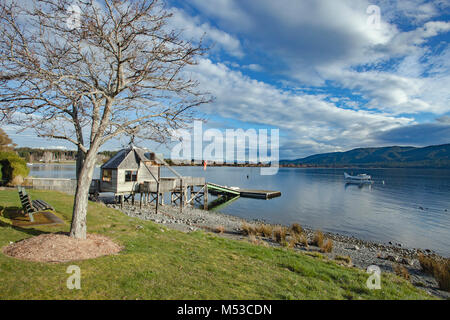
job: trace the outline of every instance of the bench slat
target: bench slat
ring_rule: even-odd
[[[54,208],[49,204],[43,200],[38,199],[36,200],[31,200],[31,199],[30,195],[26,192],[25,188],[18,186],[18,192],[22,207],[23,210],[25,214],[28,214],[30,221],[34,222],[33,212],[34,213],[38,211],[54,210]]]

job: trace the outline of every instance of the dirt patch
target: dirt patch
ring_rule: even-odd
[[[115,243],[110,239],[104,236],[93,234],[89,234],[86,240],[73,239],[66,234],[44,234],[27,239],[8,245],[3,249],[3,253],[9,256],[24,260],[39,262],[44,262],[59,263],[73,261],[90,259],[107,255],[115,254],[121,251],[122,247]]]

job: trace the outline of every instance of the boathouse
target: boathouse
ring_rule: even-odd
[[[100,190],[103,192],[111,192],[117,195],[134,193],[139,191],[139,185],[147,181],[155,182],[160,180],[160,172],[159,168],[161,164],[154,153],[132,146],[121,150],[107,162],[101,166],[100,181]]]

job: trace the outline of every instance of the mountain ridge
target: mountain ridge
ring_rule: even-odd
[[[398,146],[360,148],[353,149],[345,152],[337,152],[318,154],[313,155],[303,158],[292,160],[281,160],[279,165],[290,166],[316,166],[337,167],[350,166],[373,167],[415,167],[450,168],[450,144],[437,145],[424,147]]]

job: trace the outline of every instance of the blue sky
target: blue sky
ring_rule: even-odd
[[[212,46],[210,52],[199,60],[199,64],[188,71],[200,81],[201,88],[210,92],[217,98],[213,104],[202,106],[200,110],[209,121],[206,126],[220,129],[233,128],[280,128],[280,158],[297,158],[324,152],[343,151],[358,147],[396,145],[424,145],[450,143],[450,2],[411,0],[402,1],[290,0],[197,0],[183,1],[167,0],[166,5],[173,14],[171,24],[178,29],[182,29],[185,39],[198,39],[203,35],[206,44]],[[35,138],[33,133],[16,134],[11,130],[7,130],[17,144],[31,146],[51,146],[66,145],[58,141],[45,141]],[[374,24],[372,11],[366,11],[373,4],[380,9],[380,24]],[[118,149],[124,141],[107,144],[103,149]],[[158,150],[164,152],[164,146]]]

